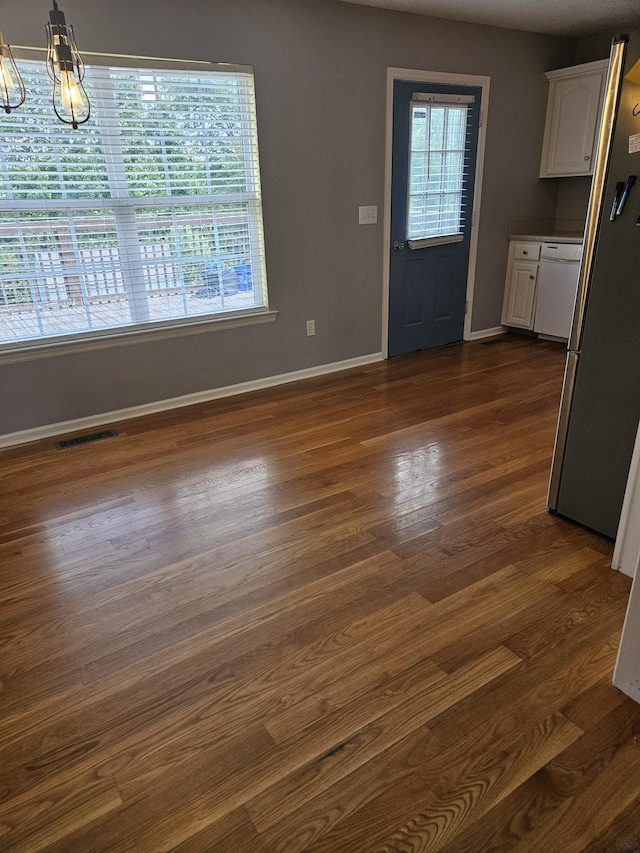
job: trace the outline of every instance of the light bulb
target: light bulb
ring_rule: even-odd
[[[18,91],[9,67],[4,56],[0,55],[0,85],[9,97],[13,97]]]
[[[76,107],[81,107],[83,103],[82,97],[77,84],[74,78],[73,72],[69,71],[60,71],[60,95],[62,104],[69,108]]]

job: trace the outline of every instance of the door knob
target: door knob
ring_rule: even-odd
[[[404,242],[394,242],[393,247],[394,252],[397,252],[402,250],[405,246]]]

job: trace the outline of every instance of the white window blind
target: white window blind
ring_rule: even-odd
[[[409,164],[409,196],[407,210],[407,236],[410,241],[450,242],[463,239],[465,216],[464,198],[465,154],[468,135],[468,104],[473,101],[473,96],[414,95],[411,107],[411,122]]]
[[[56,120],[51,107],[50,82],[43,62],[21,61],[20,66],[28,94],[22,108],[0,118],[0,343],[9,344],[52,337],[61,338],[118,328],[181,321],[228,312],[253,312],[267,306],[259,167],[253,77],[249,70],[197,71],[97,66],[87,66],[85,84],[92,106],[91,120],[76,131]]]

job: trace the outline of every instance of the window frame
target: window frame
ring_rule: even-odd
[[[256,124],[254,144],[245,140],[245,146],[255,144],[255,157],[250,160],[250,180],[251,192],[178,196],[120,196],[112,190],[119,180],[117,167],[109,176],[110,196],[100,200],[92,197],[78,198],[19,200],[0,200],[2,210],[54,211],[66,214],[75,210],[96,209],[96,202],[113,213],[114,220],[121,215],[135,215],[135,208],[176,208],[189,206],[246,203],[249,209],[257,203],[259,211],[248,212],[248,228],[261,232],[258,238],[262,305],[152,320],[133,322],[124,325],[0,342],[0,363],[28,360],[49,355],[70,353],[195,334],[229,328],[274,322],[278,313],[269,307],[266,274],[266,253],[264,239],[255,93],[255,78],[252,66],[232,64],[84,52],[88,65],[94,66],[98,75],[107,77],[109,68],[174,72],[193,71],[203,74],[216,71],[251,75],[252,109]],[[42,57],[30,55],[34,52],[41,54],[41,48],[18,47],[13,50],[17,58],[42,61]],[[118,251],[127,254],[127,248],[118,240]],[[103,120],[100,130],[108,124]],[[127,262],[120,262],[123,269]],[[135,314],[132,306],[131,317]]]

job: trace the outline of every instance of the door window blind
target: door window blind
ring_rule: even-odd
[[[466,146],[468,134],[468,104],[474,101],[472,96],[415,95],[411,107],[411,120],[409,166],[409,195],[407,211],[407,235],[409,240],[449,242],[453,239],[462,240],[465,221],[464,188]]]
[[[88,65],[84,84],[92,104],[91,120],[76,131],[56,120],[51,107],[50,82],[43,62],[24,61],[19,64],[29,94],[23,107],[0,119],[0,341],[5,344],[88,333],[152,323],[170,323],[222,312],[254,311],[267,305],[259,166],[253,76],[249,70],[194,71]]]

